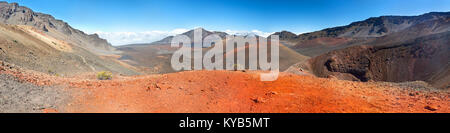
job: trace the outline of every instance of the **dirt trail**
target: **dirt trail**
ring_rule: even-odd
[[[89,67],[92,71],[96,71],[96,70],[93,66],[88,63],[87,62],[85,58],[83,56],[79,55],[78,55],[82,60],[82,62],[88,66],[89,66]]]

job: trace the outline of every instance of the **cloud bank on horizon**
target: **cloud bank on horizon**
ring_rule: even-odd
[[[115,46],[117,46],[131,44],[150,43],[164,38],[165,37],[174,35],[181,34],[188,31],[188,29],[173,29],[175,30],[167,31],[158,31],[158,30],[139,32],[106,32],[100,31],[92,32],[98,34],[101,38],[105,39],[110,43]]]
[[[106,32],[100,31],[92,32],[98,34],[101,38],[105,39],[114,46],[117,46],[131,44],[136,44],[149,43],[153,42],[158,41],[168,36],[172,36],[184,33],[185,32],[189,31],[189,29],[173,29],[175,30],[165,31],[160,31],[156,30],[152,31],[136,32]],[[250,34],[266,37],[274,33],[266,32],[265,32],[258,30],[245,31],[241,30],[228,30],[230,29],[223,31],[228,34],[233,35],[252,35]]]

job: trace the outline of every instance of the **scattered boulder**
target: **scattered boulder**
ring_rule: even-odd
[[[437,106],[431,105],[427,105],[429,106],[425,106],[424,108],[431,111],[435,111],[439,108]]]
[[[252,98],[251,100],[256,103],[265,103],[266,101],[264,98],[260,97],[256,98]]]

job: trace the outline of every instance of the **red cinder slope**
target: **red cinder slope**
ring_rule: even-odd
[[[83,88],[82,93],[67,107],[66,111],[71,112],[196,112],[268,112],[272,113],[277,112],[450,112],[448,101],[449,91],[411,88],[397,84],[369,82],[369,83],[345,81],[334,79],[319,78],[308,76],[301,76],[284,73],[281,74],[278,80],[271,82],[259,82],[259,72],[223,71],[189,71],[184,72],[162,75],[135,77],[108,81],[80,81],[70,82],[71,87]]]

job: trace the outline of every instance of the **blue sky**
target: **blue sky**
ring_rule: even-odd
[[[417,15],[433,11],[450,11],[450,0],[294,0],[176,0],[6,0],[9,2],[16,2],[20,5],[26,6],[36,11],[53,15],[55,18],[64,20],[74,27],[89,33],[99,33],[101,37],[108,39],[112,44],[119,45],[129,43],[137,43],[156,40],[168,35],[179,33],[192,28],[202,27],[208,30],[226,31],[230,33],[251,32],[264,35],[283,30],[299,33],[309,32],[331,27],[346,25],[352,22],[383,15]]]

